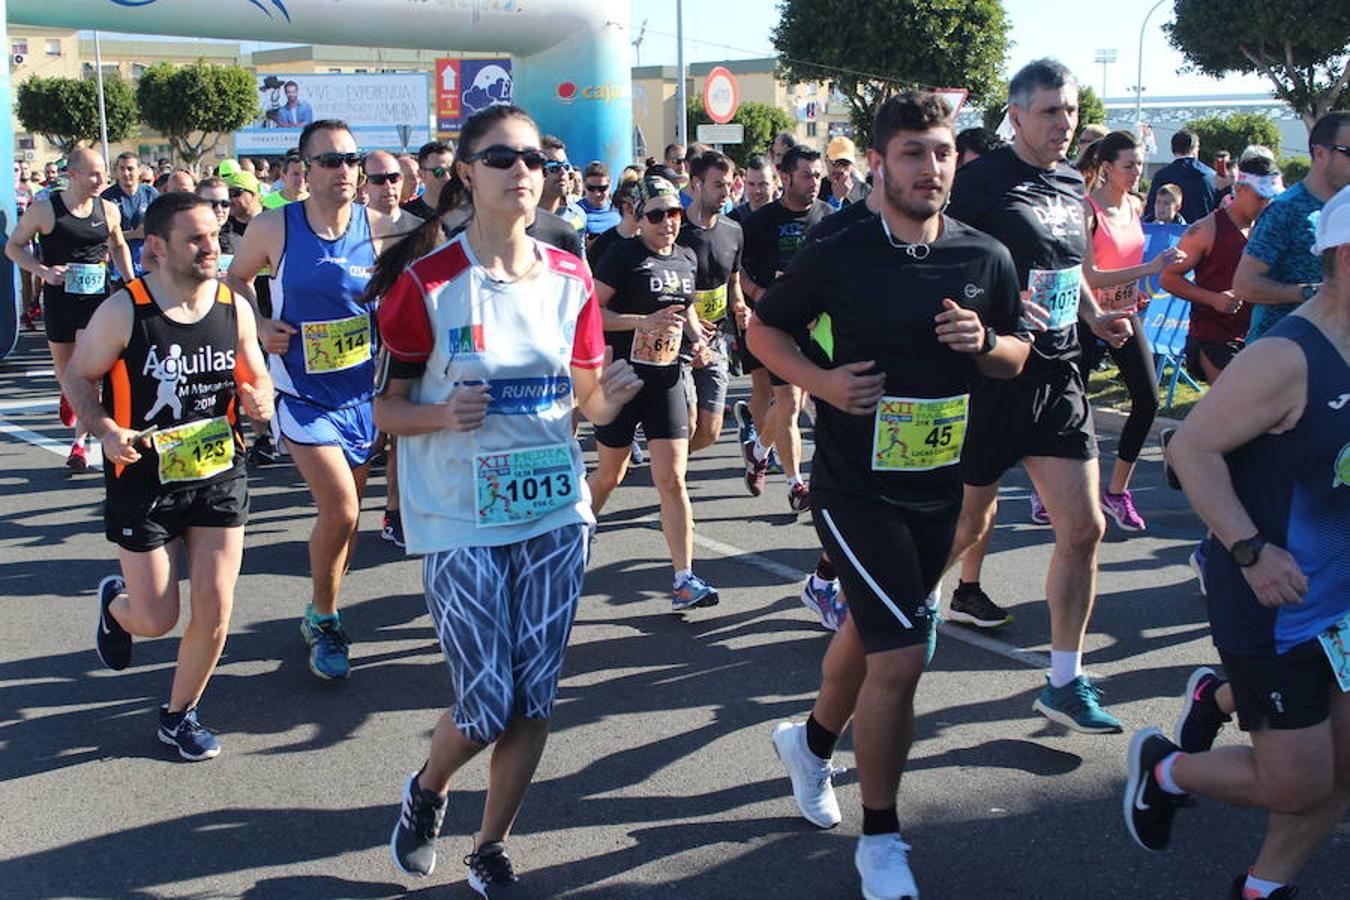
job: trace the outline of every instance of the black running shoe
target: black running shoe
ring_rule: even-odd
[[[1159,851],[1166,849],[1170,840],[1172,820],[1185,795],[1176,795],[1164,790],[1155,777],[1155,766],[1170,754],[1181,750],[1154,727],[1137,731],[1130,745],[1128,760],[1128,777],[1123,798],[1123,817],[1129,833],[1140,846],[1148,850]]]
[[[1183,751],[1189,753],[1205,752],[1211,748],[1218,733],[1224,724],[1231,721],[1231,716],[1223,712],[1217,703],[1215,696],[1217,690],[1225,683],[1210,667],[1200,667],[1193,671],[1187,682],[1183,707],[1176,722],[1173,738]]]
[[[506,853],[502,841],[486,843],[473,853],[465,857],[464,862],[469,869],[468,881],[469,887],[484,898],[509,897],[512,893],[511,889],[519,880]]]
[[[1291,885],[1284,885],[1268,895],[1269,900],[1292,900],[1298,896],[1298,887]],[[1228,897],[1232,900],[1245,900],[1244,889],[1247,875],[1243,874],[1236,877],[1230,888]]]
[[[125,582],[121,576],[111,575],[103,578],[99,585],[100,614],[96,628],[96,649],[99,657],[103,664],[112,670],[119,671],[128,667],[132,656],[132,639],[130,634],[121,627],[109,610],[109,606],[126,588]]]
[[[981,628],[997,628],[1012,621],[1012,615],[991,600],[988,596],[978,585],[962,583],[955,589],[946,618],[952,621]]]
[[[270,436],[264,434],[256,437],[253,444],[246,453],[246,464],[254,468],[270,466],[276,463],[278,458],[277,451]]]
[[[422,877],[431,874],[435,868],[436,854],[434,843],[442,826],[447,806],[447,798],[420,788],[416,782],[420,771],[412,774],[406,784],[400,814],[390,840],[391,855],[397,867],[405,873]]]

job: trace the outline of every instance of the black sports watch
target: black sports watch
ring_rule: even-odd
[[[1304,283],[1300,285],[1300,291],[1302,299],[1305,301],[1311,300],[1315,295],[1318,289],[1319,285],[1314,283]]]
[[[1234,542],[1230,549],[1230,553],[1236,565],[1242,568],[1250,567],[1256,563],[1262,549],[1268,543],[1258,534],[1252,537]]]
[[[998,335],[993,327],[986,326],[984,333],[984,339],[981,348],[976,355],[984,355],[993,351],[997,345]]]

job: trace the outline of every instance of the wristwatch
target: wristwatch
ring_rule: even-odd
[[[1300,285],[1300,291],[1302,299],[1305,301],[1311,300],[1315,295],[1318,289],[1319,285],[1314,283],[1304,283]]]
[[[1248,538],[1234,542],[1230,549],[1230,553],[1236,565],[1242,568],[1250,567],[1256,563],[1262,549],[1268,543],[1258,534]]]
[[[984,355],[993,351],[997,345],[998,335],[993,327],[986,326],[984,333],[984,339],[981,348],[976,355]]]

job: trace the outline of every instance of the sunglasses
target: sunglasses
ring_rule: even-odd
[[[219,209],[227,209],[231,205],[229,200],[209,199],[207,201],[212,208]]]
[[[237,198],[246,193],[251,193],[244,189],[235,187],[228,188],[228,194],[230,198]]]
[[[551,175],[559,173],[568,173],[572,170],[571,163],[551,160],[544,163],[544,169],[545,173]]]
[[[548,166],[567,165],[549,161],[537,147],[520,150],[502,145],[495,145],[468,156],[468,162],[482,162],[486,167],[502,170],[510,169],[519,161],[523,161],[527,169],[534,171],[542,169],[549,170]]]
[[[1350,156],[1350,146],[1334,144],[1327,144],[1326,143],[1316,145],[1332,151],[1340,153],[1347,156]]]
[[[389,173],[372,173],[366,175],[366,180],[370,183],[375,185],[396,184],[401,181],[402,174],[398,172],[393,172]]]
[[[601,193],[607,192],[610,188],[610,184],[586,184],[585,187],[587,191]]]
[[[451,168],[447,166],[435,166],[431,167],[422,167],[422,171],[430,174],[435,178],[439,179],[447,177],[451,171]]]
[[[345,166],[352,168],[359,168],[365,160],[365,155],[360,153],[349,153],[327,152],[309,156],[308,162],[326,169],[335,169]]]
[[[645,212],[642,217],[651,224],[659,224],[665,220],[678,219],[682,217],[683,213],[683,209],[679,207],[674,207],[661,210],[653,210]]]

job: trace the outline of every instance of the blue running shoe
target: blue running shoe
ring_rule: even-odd
[[[312,609],[307,609],[300,626],[301,634],[309,648],[309,668],[317,677],[327,680],[347,678],[350,673],[349,654],[350,640],[337,617],[323,621],[315,621],[312,615]]]
[[[771,448],[766,459],[767,468],[766,469],[766,474],[779,475],[783,475],[784,471],[783,467],[777,456],[775,448]]]
[[[720,600],[717,590],[696,575],[691,575],[672,591],[672,610],[681,611],[692,608],[710,607],[718,604]]]
[[[170,714],[166,706],[161,706],[159,716],[158,738],[162,743],[174,747],[182,759],[189,761],[202,761],[216,757],[221,751],[221,745],[214,733],[199,723],[195,707],[180,713]]]
[[[1033,705],[1033,709],[1053,721],[1079,732],[1097,734],[1123,732],[1123,726],[1119,720],[1102,709],[1099,703],[1102,693],[1085,675],[1081,675],[1059,689],[1049,684],[1049,676],[1047,676],[1047,684]]]
[[[839,584],[837,580],[823,582],[825,587],[816,587],[817,577],[810,574],[799,597],[803,605],[818,616],[823,627],[831,631],[836,631],[840,624],[839,611]]]
[[[738,433],[738,442],[743,446],[748,442],[756,439],[757,435],[748,405],[745,401],[737,400],[732,408],[733,415],[737,423]]]

